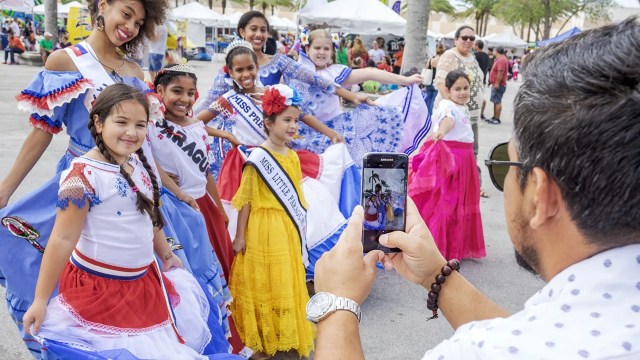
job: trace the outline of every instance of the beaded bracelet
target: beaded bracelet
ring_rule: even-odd
[[[431,284],[430,290],[428,294],[427,303],[427,308],[432,311],[432,317],[428,318],[427,321],[438,318],[438,313],[437,311],[438,307],[437,302],[439,293],[441,286],[445,281],[447,276],[451,275],[454,270],[458,271],[460,267],[460,262],[456,259],[451,259],[442,268],[440,273],[435,278],[435,282]]]

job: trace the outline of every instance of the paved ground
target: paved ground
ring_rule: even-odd
[[[424,352],[454,332],[444,318],[427,322],[426,293],[423,289],[408,283],[395,273],[380,270],[371,295],[363,305],[362,338],[367,359],[420,359]],[[483,260],[463,262],[461,272],[476,286],[510,311],[518,311],[529,296],[542,286],[541,281],[519,269],[514,260],[512,247],[507,234],[503,211],[503,196],[491,184],[485,168],[482,164],[484,189],[490,194],[491,198],[480,200],[488,255]],[[0,177],[4,178],[15,158],[23,140],[30,130],[26,115],[17,111],[13,96],[28,84],[34,74],[38,71],[36,67],[0,65],[0,76],[2,80],[0,87],[0,127]],[[504,101],[503,124],[498,126],[480,123],[480,159],[484,160],[493,144],[508,140],[511,134],[513,113],[511,104],[518,87],[517,83],[510,83]],[[11,200],[16,199],[37,187],[53,174],[58,159],[65,150],[67,139],[65,135],[57,135],[47,152],[25,180]],[[4,306],[0,311],[0,360],[9,359],[13,360],[30,359],[6,310]],[[199,90],[202,94],[207,90],[220,63],[192,62],[200,76]],[[10,247],[2,243],[2,251],[10,251]],[[0,296],[4,298],[4,290],[0,288]]]

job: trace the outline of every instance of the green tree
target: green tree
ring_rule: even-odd
[[[463,0],[463,3],[468,6],[467,10],[458,13],[458,17],[464,17],[473,16],[476,21],[475,28],[476,33],[481,36],[485,36],[487,32],[487,27],[489,20],[490,16],[493,15],[494,7],[498,2],[500,0]]]

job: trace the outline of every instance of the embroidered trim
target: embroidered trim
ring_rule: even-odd
[[[71,169],[64,180],[61,182],[58,194],[57,207],[64,210],[68,207],[70,202],[71,202],[79,208],[83,208],[86,202],[85,200],[89,200],[89,204],[90,208],[101,203],[102,202],[96,194],[94,189],[84,173],[84,169],[88,165],[84,163],[74,163]]]
[[[161,323],[144,328],[122,328],[98,323],[87,320],[81,317],[70,304],[65,301],[63,295],[61,294],[52,301],[57,301],[64,309],[68,311],[72,318],[81,326],[91,329],[95,329],[114,334],[124,334],[137,335],[149,333],[166,327],[171,327],[171,321],[168,319]]]
[[[16,96],[18,103],[18,109],[22,111],[33,113],[37,113],[41,115],[52,116],[54,112],[54,108],[65,104],[85,93],[92,91],[94,86],[92,81],[81,77],[67,84],[44,93],[40,93],[32,90],[26,89]]]

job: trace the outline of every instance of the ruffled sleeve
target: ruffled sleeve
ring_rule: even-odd
[[[278,58],[277,61],[281,62],[284,83],[289,84],[292,79],[294,79],[305,83],[311,86],[317,87],[324,92],[329,93],[335,93],[335,87],[332,81],[325,78],[315,72],[310,70],[286,56],[281,54],[277,54]]]
[[[233,107],[225,97],[221,96],[214,100],[209,107],[205,109],[212,113],[214,117],[209,123],[208,126],[211,126],[215,128],[223,128],[222,124],[223,124],[227,121],[234,115],[235,111]]]
[[[455,104],[449,100],[445,99],[440,102],[437,110],[434,115],[435,115],[435,120],[434,118],[435,123],[440,124],[444,118],[449,117],[453,119],[454,123],[456,122],[456,118],[455,114],[456,108]]]
[[[18,101],[18,109],[30,113],[30,122],[33,126],[52,134],[56,134],[62,131],[65,119],[67,105],[75,100],[80,100],[91,99],[93,91],[94,86],[91,80],[83,78],[80,72],[63,72],[44,70],[36,75],[27,88],[15,97]]]
[[[61,175],[61,179],[58,194],[57,207],[65,211],[71,203],[79,208],[83,208],[88,201],[90,208],[101,203],[101,201],[98,197],[95,190],[94,169],[84,163],[75,161],[69,169],[64,171]]]
[[[258,174],[256,169],[252,166],[244,166],[242,173],[242,177],[240,185],[237,191],[232,200],[231,204],[236,210],[240,211],[244,205],[251,204],[254,197],[257,193],[259,186],[258,182],[261,181]]]
[[[215,78],[209,90],[204,98],[196,105],[194,114],[196,115],[205,110],[209,108],[212,103],[219,98],[228,91],[232,90],[232,86],[229,85],[225,80],[226,75],[221,69],[217,73]]]

